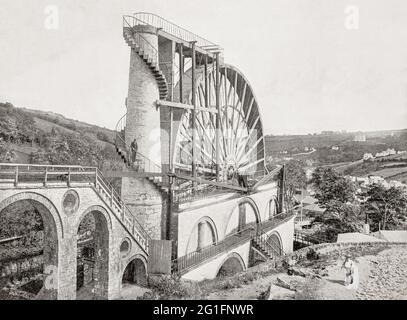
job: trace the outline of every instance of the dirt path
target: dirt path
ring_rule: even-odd
[[[342,269],[343,257],[338,256],[326,258],[314,264],[310,263],[301,268],[307,275],[306,277],[298,276],[290,276],[284,273],[275,274],[259,279],[235,289],[223,290],[209,294],[206,298],[213,299],[232,300],[230,299],[247,300],[258,299],[261,294],[268,291],[271,285],[271,299],[276,300],[298,299],[345,300],[367,299],[371,300],[382,299],[407,299],[407,247],[397,247],[395,248],[387,249],[374,255],[366,255],[354,258],[358,265],[360,286],[356,289],[349,289],[344,286],[344,269]],[[279,282],[278,278],[292,290],[275,285]]]

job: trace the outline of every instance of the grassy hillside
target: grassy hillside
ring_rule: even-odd
[[[98,166],[101,170],[122,168],[122,164],[115,151],[114,145],[115,131],[67,118],[59,114],[16,107],[9,103],[0,103],[0,162],[9,162],[43,164],[56,164]]]
[[[397,150],[407,150],[407,130],[396,130],[392,131],[368,132],[363,134],[367,140],[362,142],[354,141],[355,133],[339,133],[287,136],[266,136],[266,153],[268,157],[278,158],[287,157],[293,157],[297,159],[309,160],[316,165],[324,165],[340,163],[354,162],[360,160],[365,153],[370,153],[375,154],[390,148]],[[314,152],[306,152],[313,148],[317,150]]]

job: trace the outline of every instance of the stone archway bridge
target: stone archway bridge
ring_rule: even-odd
[[[0,164],[0,212],[8,206],[18,201],[29,200],[41,205],[50,217],[49,222],[55,230],[57,244],[54,253],[54,265],[50,272],[53,279],[53,285],[58,299],[76,299],[76,293],[78,233],[79,224],[88,212],[97,212],[104,216],[107,231],[106,242],[108,249],[108,265],[106,277],[106,292],[101,296],[108,299],[114,299],[120,297],[122,275],[126,267],[135,257],[139,257],[147,266],[149,243],[150,238],[148,234],[143,228],[112,186],[97,168],[76,166],[31,165],[11,164]],[[120,245],[124,240],[130,243],[129,251],[124,257],[120,252]]]

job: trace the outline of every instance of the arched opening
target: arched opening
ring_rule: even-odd
[[[148,280],[146,266],[146,261],[143,256],[138,255],[132,258],[125,268],[121,281],[121,290],[120,294],[122,300],[134,300],[142,296],[149,291],[148,286]]]
[[[58,237],[56,223],[50,210],[42,202],[32,199],[24,199],[15,201],[1,209],[0,214],[0,300],[16,299],[31,300],[31,299],[52,300],[57,299],[58,267]]]
[[[267,239],[267,243],[273,248],[273,252],[278,256],[281,256],[283,252],[283,250],[281,240],[279,236],[275,233],[272,233]]]
[[[144,287],[148,285],[147,277],[147,273],[146,269],[145,264],[142,259],[139,258],[135,258],[128,264],[123,274],[122,280],[122,284],[131,284],[140,286]]]
[[[218,241],[218,237],[216,227],[213,221],[208,217],[204,217],[198,221],[192,230],[187,246],[186,254],[193,252],[198,251],[209,246],[214,245]]]
[[[269,204],[268,210],[269,209],[268,215],[269,219],[271,219],[277,214],[277,210],[278,206],[277,199],[276,198],[270,199]]]
[[[78,228],[77,237],[77,300],[93,300],[108,299],[109,245],[109,233],[107,221],[105,217],[100,211],[95,210],[86,214],[81,221]]]
[[[233,254],[227,258],[223,263],[220,268],[217,274],[217,277],[227,277],[241,272],[245,270],[245,266],[243,261],[241,257],[237,254]]]
[[[226,236],[235,234],[245,232],[249,230],[254,231],[258,230],[260,222],[258,211],[255,205],[252,201],[248,200],[244,200],[237,205],[232,212],[228,221],[225,233]]]

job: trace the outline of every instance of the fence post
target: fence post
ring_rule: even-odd
[[[18,175],[19,173],[18,166],[16,166],[15,175],[15,179],[14,184],[16,188],[18,185]]]
[[[71,169],[69,166],[68,171],[68,178],[67,185],[69,189],[71,185]]]
[[[48,174],[48,168],[47,166],[45,170],[44,183],[45,188],[47,186]]]

